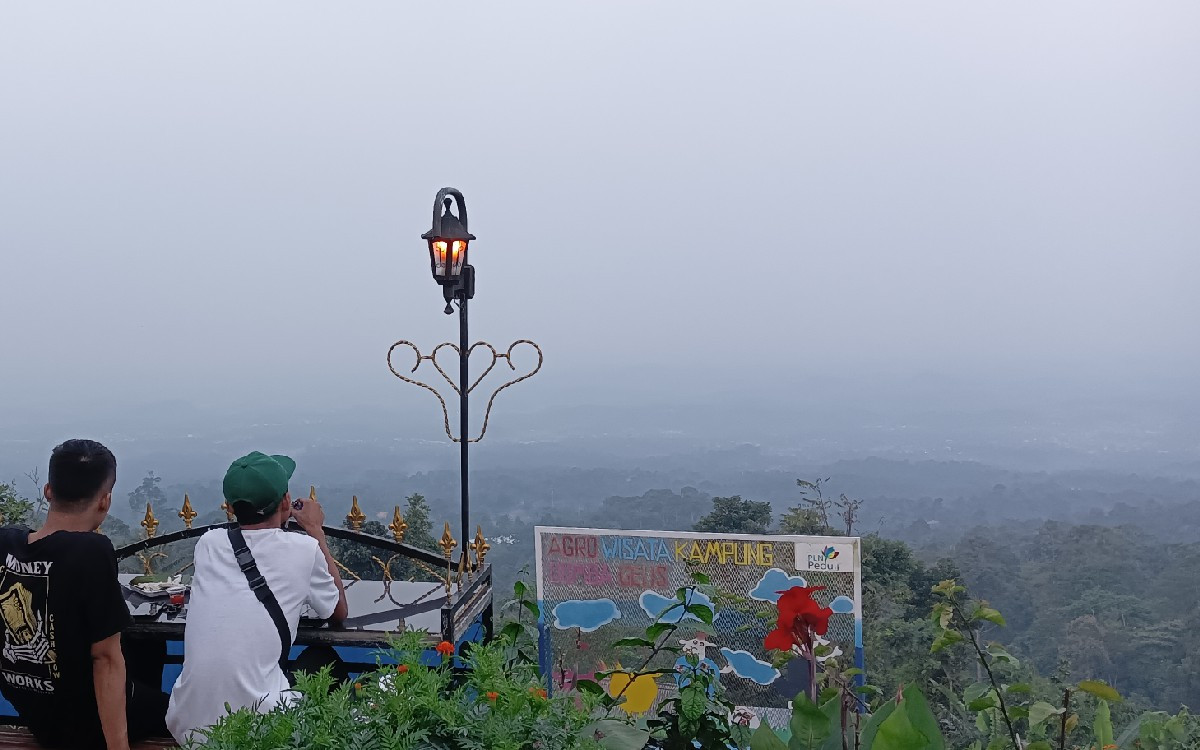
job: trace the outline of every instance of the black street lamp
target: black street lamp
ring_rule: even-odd
[[[457,304],[459,312],[459,342],[457,346],[448,342],[436,345],[429,354],[423,354],[412,341],[398,340],[388,349],[387,360],[388,368],[396,378],[432,393],[440,403],[446,437],[460,444],[461,520],[461,542],[460,571],[468,573],[483,564],[477,550],[475,563],[469,563],[467,550],[487,546],[480,527],[476,530],[474,543],[469,545],[469,525],[468,452],[470,443],[479,442],[486,433],[494,401],[502,391],[532,377],[540,371],[543,361],[542,349],[532,340],[518,339],[502,351],[486,341],[468,342],[468,301],[474,297],[475,276],[473,267],[467,263],[468,244],[476,238],[468,231],[466,204],[462,193],[454,188],[443,188],[438,192],[434,204],[431,230],[421,235],[428,245],[431,272],[435,281],[442,287],[446,314],[452,314]],[[469,396],[502,359],[509,372],[510,379],[496,387],[487,399],[481,426],[477,437],[468,435]],[[424,362],[430,362],[437,373],[459,396],[459,432],[457,438],[452,432],[446,398],[435,386],[412,377]],[[439,363],[437,357],[444,348],[456,349],[459,359],[459,378],[456,384]],[[513,361],[514,351],[522,346],[530,347],[537,356],[532,368],[520,374]],[[484,358],[491,356],[473,383],[469,378],[468,360],[472,350],[482,348]],[[396,349],[411,348],[415,359],[407,374],[398,369],[394,357]],[[448,523],[442,542],[449,555],[456,542],[450,535]],[[452,210],[457,203],[457,214]]]
[[[459,365],[460,429],[461,539],[464,546],[470,538],[469,527],[469,494],[468,471],[469,460],[468,417],[469,385],[468,300],[473,299],[475,288],[474,268],[466,262],[469,242],[475,238],[468,230],[468,220],[465,199],[459,190],[447,187],[438,191],[433,207],[432,228],[421,236],[428,242],[432,274],[436,282],[442,286],[446,306],[444,312],[448,315],[453,313],[452,302],[458,304],[459,318]],[[451,213],[451,206],[457,201],[458,215]]]

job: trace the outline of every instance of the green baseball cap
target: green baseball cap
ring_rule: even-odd
[[[234,461],[230,466],[223,480],[223,495],[231,507],[239,503],[247,503],[259,513],[273,511],[288,492],[288,482],[294,472],[296,464],[290,457],[279,455],[267,455],[256,451]]]

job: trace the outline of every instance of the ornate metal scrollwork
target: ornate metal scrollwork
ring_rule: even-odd
[[[465,439],[470,443],[480,442],[486,433],[493,405],[500,392],[537,374],[542,366],[544,357],[541,348],[533,341],[522,339],[514,342],[501,354],[489,343],[481,341],[472,344],[467,351],[468,359],[477,348],[485,348],[491,355],[491,360],[480,375],[465,390],[469,395],[494,368],[498,360],[503,359],[513,372],[517,371],[512,359],[513,352],[519,345],[527,345],[533,348],[537,355],[537,363],[530,371],[504,383],[494,390],[488,400],[479,436],[472,438],[464,436],[455,437],[450,428],[448,407],[444,396],[433,386],[402,374],[396,368],[392,361],[394,352],[398,347],[407,346],[413,350],[416,360],[409,373],[415,373],[423,362],[429,361],[440,375],[449,385],[456,395],[462,395],[461,386],[449,376],[437,360],[438,353],[445,348],[453,349],[461,357],[461,350],[458,345],[448,342],[437,345],[429,355],[423,355],[414,343],[406,340],[397,341],[388,349],[387,362],[390,371],[399,379],[429,391],[437,398],[443,412],[445,434],[454,443]]]

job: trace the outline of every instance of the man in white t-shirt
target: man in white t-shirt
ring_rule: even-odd
[[[175,739],[183,745],[189,737],[202,742],[203,734],[195,731],[216,723],[226,712],[226,703],[234,710],[253,705],[265,713],[278,704],[291,686],[280,665],[281,633],[264,603],[257,598],[235,556],[231,534],[224,528],[206,532],[195,546],[192,588],[186,619],[183,670],[171,694],[166,723]],[[294,643],[302,609],[307,605],[319,617],[339,624],[348,616],[345,592],[322,528],[324,513],[317,501],[307,500],[293,507],[287,485],[296,463],[286,456],[268,456],[256,451],[232,463],[223,481],[223,493],[234,513],[257,568],[277,601]],[[295,518],[307,535],[283,530],[288,517]]]

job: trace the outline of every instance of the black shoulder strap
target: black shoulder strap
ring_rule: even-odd
[[[241,530],[238,526],[234,525],[227,529],[237,562],[257,599],[263,604],[277,629],[280,640],[281,648],[279,663],[282,671],[287,675],[287,662],[291,647],[291,633],[281,607],[258,568]]]

